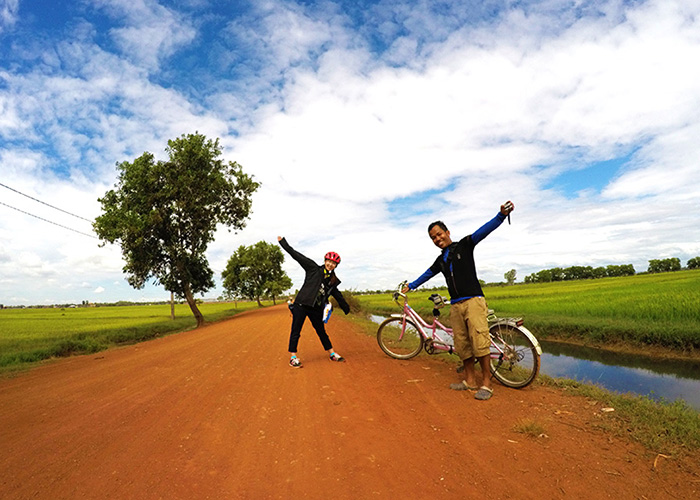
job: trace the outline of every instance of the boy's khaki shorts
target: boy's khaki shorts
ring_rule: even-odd
[[[455,350],[462,360],[474,357],[487,356],[490,352],[490,337],[487,316],[487,305],[484,297],[474,297],[451,305],[450,318],[453,330]]]

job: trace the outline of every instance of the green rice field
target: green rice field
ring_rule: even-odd
[[[138,342],[167,334],[194,328],[197,324],[188,304],[175,304],[175,320],[170,319],[170,304],[154,305],[111,306],[93,307],[0,309],[0,371],[4,367],[11,367],[55,357],[97,352],[119,344]],[[216,321],[259,306],[256,302],[221,303],[201,303],[199,307],[207,322]]]
[[[524,317],[526,326],[539,338],[565,340],[595,344],[628,344],[632,346],[657,346],[685,352],[696,352],[700,347],[700,270],[685,270],[670,273],[646,274],[625,277],[533,284],[518,284],[511,286],[486,286],[484,292],[489,306],[500,316]],[[379,315],[397,312],[399,308],[387,293],[379,295],[361,295],[357,297],[364,309]],[[409,303],[427,319],[431,318],[432,303],[427,298],[432,292],[447,296],[446,289],[432,291],[420,289],[409,293]],[[443,283],[441,276],[431,281]],[[446,309],[443,318],[447,321],[449,315]]]
[[[624,344],[634,347],[653,346],[693,355],[700,351],[700,270],[686,270],[670,273],[648,274],[615,278],[506,286],[488,286],[483,289],[489,305],[500,316],[524,317],[526,326],[540,339],[565,340],[600,346]],[[33,309],[0,309],[0,370],[53,357],[96,352],[112,346],[140,341],[193,328],[196,323],[187,304],[176,304],[176,320],[170,320],[170,304],[148,305]],[[389,294],[354,294],[353,298],[357,300],[364,311],[379,315],[387,315],[400,310]],[[258,306],[255,302],[204,303],[199,306],[207,321],[216,321]],[[434,290],[420,290],[408,293],[411,305],[429,320],[432,303],[426,299]],[[448,310],[444,309],[443,320],[448,323]],[[439,293],[447,295],[446,289],[439,289]]]

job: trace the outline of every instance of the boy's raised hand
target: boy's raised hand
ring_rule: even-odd
[[[504,215],[509,215],[514,209],[514,205],[510,200],[506,202],[500,207],[500,212]]]

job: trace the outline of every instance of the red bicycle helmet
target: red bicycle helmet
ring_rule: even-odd
[[[337,253],[330,251],[332,252],[328,252],[325,256],[325,260],[330,260],[336,263],[336,265],[340,264],[341,259],[339,255]]]

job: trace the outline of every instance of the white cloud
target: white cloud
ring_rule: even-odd
[[[193,40],[196,35],[196,31],[187,18],[153,0],[97,0],[91,3],[94,8],[102,8],[118,22],[125,24],[120,27],[114,27],[109,31],[125,58],[150,71],[158,69],[162,60],[174,54],[177,50]]]
[[[472,24],[464,16],[433,13],[432,3],[382,2],[366,13],[377,25],[362,24],[359,39],[347,15],[329,3],[313,10],[288,2],[264,2],[228,26],[227,35],[248,46],[220,46],[222,68],[217,68],[215,85],[197,90],[197,99],[182,86],[159,83],[179,53],[200,37],[201,21],[148,1],[100,1],[92,4],[115,20],[106,31],[88,18],[71,35],[32,56],[43,62],[23,72],[0,66],[0,158],[4,183],[89,219],[100,213],[97,199],[115,183],[114,162],[134,159],[146,150],[162,157],[167,140],[196,130],[222,140],[225,155],[262,181],[247,228],[239,233],[219,232],[207,255],[218,275],[237,246],[286,236],[294,247],[318,261],[330,248],[344,256],[339,272],[346,286],[359,289],[389,288],[424,271],[437,252],[425,233],[428,222],[443,218],[456,237],[468,234],[492,217],[506,198],[516,202],[511,226],[506,223],[476,248],[481,278],[495,282],[513,267],[520,277],[553,266],[633,263],[638,271],[645,270],[647,259],[676,255],[684,259],[700,254],[700,232],[688,217],[700,186],[695,160],[699,156],[700,72],[692,62],[700,59],[700,5],[679,1],[526,3]],[[123,278],[119,249],[0,207],[0,274],[10,296],[33,300],[21,284],[35,279],[45,291],[65,285],[79,303],[83,282],[104,301],[164,295],[156,286],[133,292]],[[549,187],[556,175],[631,152],[629,161],[600,191],[585,184],[571,194]],[[89,233],[89,225],[4,191],[2,202]],[[302,277],[296,263],[288,259],[284,267],[299,287]],[[96,33],[112,36],[119,50],[98,44]],[[370,42],[369,31],[386,46],[384,53]],[[430,190],[441,190],[434,200],[425,198]],[[485,17],[478,1],[471,8]],[[257,57],[240,61],[243,53]]]
[[[19,0],[0,0],[0,35],[6,30],[12,28],[17,21],[19,8]]]

